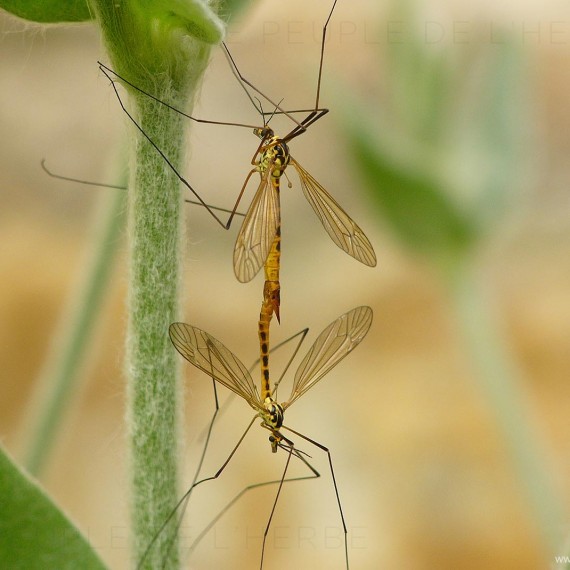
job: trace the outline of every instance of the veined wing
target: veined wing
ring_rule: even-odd
[[[372,267],[376,266],[376,256],[373,248],[369,240],[360,228],[325,189],[294,159],[290,157],[290,161],[296,169],[299,175],[303,191],[306,198],[322,223],[325,229],[335,244],[360,262]]]
[[[184,323],[172,323],[169,328],[170,339],[179,353],[192,364],[243,398],[256,410],[262,410],[259,394],[251,376],[244,364],[229,350],[219,341],[201,329]]]
[[[295,376],[291,396],[288,401],[282,404],[284,409],[288,408],[292,403],[313,386],[361,342],[366,335],[372,323],[372,308],[365,306],[360,306],[340,316],[322,331],[308,352],[299,366]]]
[[[234,271],[237,278],[242,283],[249,282],[258,272],[265,263],[280,220],[280,206],[278,193],[270,182],[270,167],[263,174],[258,188],[237,237],[233,255]]]

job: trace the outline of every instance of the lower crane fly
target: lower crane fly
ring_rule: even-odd
[[[154,542],[181,506],[185,505],[195,487],[204,482],[218,478],[225,469],[257,418],[261,419],[261,427],[269,431],[269,440],[272,452],[282,449],[289,454],[281,479],[275,482],[279,485],[264,533],[261,553],[260,568],[263,568],[266,540],[285,477],[291,456],[297,457],[310,468],[316,478],[321,475],[303,458],[304,453],[296,448],[294,442],[281,432],[286,430],[324,451],[327,456],[343,530],[346,568],[349,568],[347,529],[339,495],[330,452],[328,448],[284,424],[285,411],[299,398],[315,385],[362,341],[368,332],[372,323],[373,312],[369,306],[359,306],[338,317],[321,332],[302,360],[296,371],[290,396],[285,402],[278,403],[274,398],[280,380],[274,384],[271,393],[261,396],[248,370],[238,357],[210,334],[194,326],[183,323],[172,323],[169,328],[170,339],[178,352],[190,363],[245,400],[256,413],[246,430],[222,466],[214,475],[194,483],[181,499],[171,514],[158,531],[137,567],[141,567]],[[197,540],[212,527],[212,522]]]

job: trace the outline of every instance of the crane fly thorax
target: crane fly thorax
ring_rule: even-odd
[[[272,130],[267,127],[253,131],[264,141],[260,149],[260,156],[257,168],[261,174],[265,173],[271,167],[271,176],[274,178],[280,178],[289,163],[290,157],[288,146],[284,141],[274,134]]]
[[[267,397],[264,402],[264,413],[262,414],[262,418],[267,427],[273,430],[277,430],[282,426],[284,417],[284,411],[282,406],[276,402],[270,397]]]
[[[282,426],[284,417],[284,410],[282,406],[276,402],[270,397],[266,397],[264,401],[263,406],[264,410],[260,415],[263,421],[262,426],[270,430],[271,432],[269,439],[273,453],[277,452],[277,449],[283,437],[278,430]]]

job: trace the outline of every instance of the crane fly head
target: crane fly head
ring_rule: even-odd
[[[269,138],[274,136],[274,132],[269,126],[265,125],[264,127],[260,127],[256,128],[253,129],[253,133],[262,140],[265,140]]]

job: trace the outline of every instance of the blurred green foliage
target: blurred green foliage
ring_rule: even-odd
[[[404,244],[416,251],[435,256],[444,254],[448,257],[456,257],[470,247],[478,233],[468,217],[449,199],[429,172],[415,172],[391,159],[387,153],[383,153],[374,143],[374,135],[366,131],[366,127],[362,124],[351,132],[352,143],[351,147],[364,180],[373,191],[373,195],[383,214],[393,230]]]
[[[509,345],[502,336],[504,326],[474,252],[490,242],[520,200],[523,183],[529,179],[530,107],[526,105],[525,54],[514,35],[494,28],[491,36],[479,33],[478,23],[469,21],[471,36],[457,41],[455,35],[442,33],[439,41],[428,41],[425,21],[420,21],[414,0],[399,3],[388,19],[399,32],[397,41],[379,42],[384,48],[378,59],[386,61],[385,80],[375,95],[377,103],[367,105],[353,101],[346,129],[353,159],[382,216],[399,241],[413,253],[424,255],[440,270],[446,289],[446,298],[455,314],[459,335],[473,368],[474,377],[493,415],[516,477],[512,485],[521,487],[532,519],[547,551],[560,552],[561,532],[568,517],[561,494],[527,405],[524,382]]]
[[[400,242],[415,253],[426,254],[435,261],[447,264],[471,251],[498,223],[513,203],[513,191],[520,188],[525,133],[523,55],[513,39],[505,33],[499,34],[494,42],[448,43],[428,43],[416,18],[413,3],[405,2],[394,9],[388,21],[400,24],[405,33],[396,41],[388,41],[380,58],[386,60],[386,80],[377,93],[378,103],[373,105],[352,101],[350,119],[346,124],[350,152],[384,219]]]

